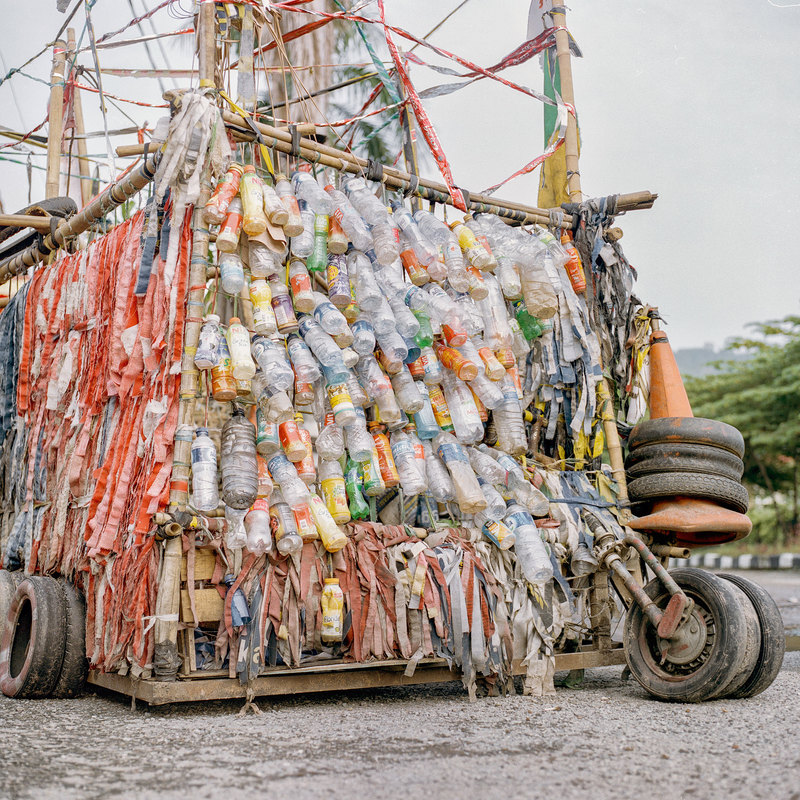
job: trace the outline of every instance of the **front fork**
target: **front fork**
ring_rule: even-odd
[[[595,538],[594,555],[600,566],[609,570],[614,578],[618,579],[630,594],[632,600],[639,606],[655,628],[660,639],[667,640],[674,638],[682,623],[690,617],[693,610],[694,603],[681,589],[667,571],[658,558],[642,539],[628,528],[622,540],[606,528],[597,516],[585,510],[584,517]],[[665,609],[660,609],[644,590],[642,586],[626,566],[622,556],[629,552],[628,548],[633,548],[650,568],[669,593],[670,599]]]

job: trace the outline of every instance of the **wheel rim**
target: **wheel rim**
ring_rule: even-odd
[[[684,592],[694,601],[694,608],[689,619],[681,628],[682,636],[673,640],[665,640],[658,637],[655,627],[644,619],[638,634],[640,651],[649,669],[656,675],[667,681],[681,682],[701,671],[711,658],[717,641],[718,622],[705,603],[703,596],[682,586]],[[668,598],[663,594],[656,601],[659,606]]]

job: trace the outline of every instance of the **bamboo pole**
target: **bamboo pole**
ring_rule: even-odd
[[[90,173],[90,165],[87,157],[88,151],[85,137],[83,136],[85,132],[81,92],[77,87],[73,87],[73,113],[74,121],[73,138],[77,143],[78,154],[79,174],[87,177]],[[92,198],[92,179],[82,176],[79,180],[81,195],[81,203],[84,207]],[[71,56],[75,55],[76,49],[75,32],[73,28],[68,28],[68,49]]]
[[[61,222],[53,233],[45,236],[43,240],[10,258],[0,264],[0,286],[14,276],[25,272],[27,268],[35,265],[46,258],[50,253],[60,248],[71,238],[89,229],[93,223],[105,217],[110,211],[119,206],[146,186],[154,177],[157,164],[157,156],[150,157],[139,167],[109,186],[102,194],[92,200],[90,204],[77,214]]]
[[[58,39],[53,45],[53,59],[50,78],[50,93],[48,119],[48,137],[46,179],[45,195],[47,199],[59,196],[61,147],[63,131],[63,99],[65,79],[66,45],[62,39]]]
[[[173,469],[170,493],[170,509],[172,513],[185,510],[188,504],[192,436],[191,432],[196,398],[199,393],[199,374],[194,361],[202,320],[208,255],[209,229],[203,218],[203,210],[211,191],[209,165],[201,178],[201,190],[192,218],[193,239],[188,284],[187,310],[182,353],[179,412],[173,452]],[[155,677],[161,680],[175,680],[181,661],[178,651],[178,627],[180,600],[180,571],[182,552],[182,536],[176,536],[165,541],[161,573],[156,603],[154,635],[155,647],[153,660]],[[200,85],[201,89],[215,90],[216,53],[214,4],[200,3],[197,27]]]
[[[400,113],[404,137],[403,149],[405,166],[408,172],[418,176],[419,170],[412,116],[408,106],[401,106]],[[420,204],[419,200],[416,196],[412,196],[411,199],[412,208],[415,212],[420,209]],[[402,98],[405,99],[405,91],[402,82],[398,80],[397,83]]]
[[[50,217],[39,216],[18,214],[0,214],[0,227],[6,226],[24,228],[30,227],[42,232],[50,232]]]
[[[561,96],[564,102],[575,108],[574,91],[571,64],[571,57],[569,41],[569,34],[566,28],[566,19],[564,7],[560,6],[551,12],[551,16],[555,29],[556,52],[559,68],[561,87]],[[568,190],[570,202],[581,202],[583,198],[579,170],[579,153],[577,123],[576,117],[569,113],[567,121],[567,129],[565,135],[565,149]]]

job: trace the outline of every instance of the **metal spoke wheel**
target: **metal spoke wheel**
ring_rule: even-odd
[[[727,687],[752,670],[758,651],[752,644],[761,638],[755,611],[743,593],[732,584],[702,570],[687,568],[672,571],[671,575],[693,603],[693,608],[673,639],[660,639],[655,628],[637,604],[630,608],[626,619],[624,637],[625,655],[631,674],[649,693],[662,700],[678,702],[701,702],[721,695]],[[671,597],[660,581],[654,579],[645,588],[645,592],[663,610]]]

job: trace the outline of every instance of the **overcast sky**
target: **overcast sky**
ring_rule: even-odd
[[[620,219],[625,253],[639,271],[638,292],[642,300],[660,307],[675,347],[692,347],[742,334],[746,323],[800,313],[793,234],[799,209],[795,187],[800,159],[800,99],[796,50],[800,32],[800,7],[776,8],[777,0],[712,0],[699,6],[651,0],[574,0],[567,22],[585,57],[574,61],[575,94],[582,135],[581,171],[584,193],[595,196],[648,189],[660,195],[652,210],[632,212]],[[456,183],[477,191],[508,176],[543,150],[541,105],[531,98],[485,80],[449,96],[425,102],[450,161]],[[494,63],[526,39],[529,0],[470,0],[430,40],[485,67]],[[55,35],[64,18],[53,0],[6,4],[0,48],[6,69],[19,65]],[[48,87],[18,75],[0,86],[0,125],[26,131],[41,122],[46,112]],[[458,4],[458,0],[385,0],[389,21],[421,36]],[[0,160],[0,196],[8,212],[27,203],[28,184],[25,167]],[[121,26],[132,16],[127,0],[98,0],[92,14],[97,36]],[[156,81],[104,77],[105,91],[159,103]],[[100,51],[103,67],[149,67],[145,51],[140,46]],[[538,171],[500,188],[496,196],[536,205]],[[512,80],[541,90],[541,73],[537,58],[503,73]],[[190,48],[167,39],[164,46],[172,67],[190,66]],[[83,94],[87,130],[103,128],[96,95]],[[413,66],[412,79],[419,88],[451,80],[423,67]],[[47,80],[50,61],[49,52],[25,69],[30,75]],[[179,29],[183,24],[162,10],[153,19],[159,31]],[[123,105],[133,119],[152,122],[162,111]],[[34,169],[32,199],[43,197],[44,173]],[[132,124],[114,109],[108,119],[112,128]],[[90,154],[105,150],[102,138],[90,143]],[[5,148],[1,157],[24,159],[20,154]],[[74,18],[79,34],[84,22],[82,11]],[[151,44],[157,63],[163,63],[160,51]],[[134,28],[122,37],[139,35]]]

